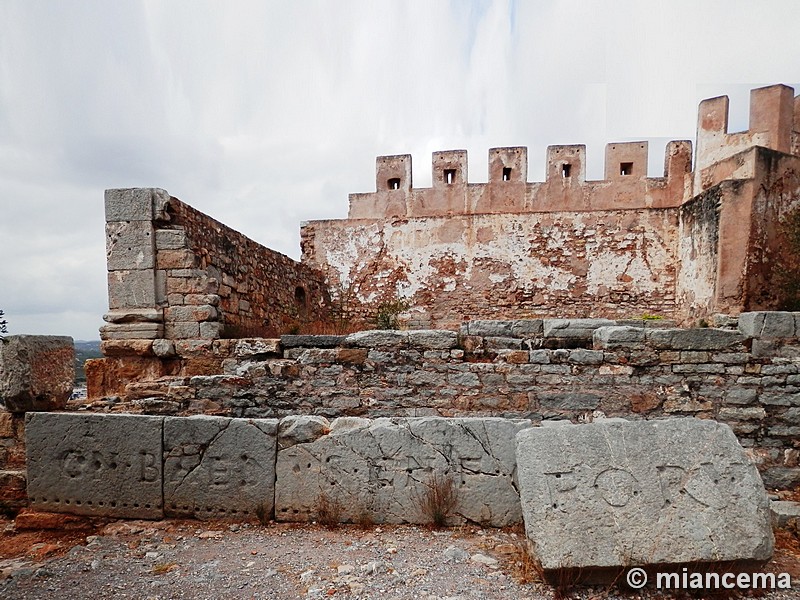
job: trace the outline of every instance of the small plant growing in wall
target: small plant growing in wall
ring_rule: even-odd
[[[399,328],[399,315],[408,309],[410,305],[408,301],[403,299],[395,298],[392,300],[379,304],[377,308],[376,325],[377,329],[390,330],[395,330]]]
[[[446,526],[448,519],[453,513],[458,503],[458,489],[454,480],[450,475],[434,471],[423,483],[423,489],[416,499],[418,508],[425,519],[431,526],[438,528]]]

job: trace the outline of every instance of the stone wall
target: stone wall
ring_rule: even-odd
[[[224,348],[220,340],[202,350],[221,361],[220,375],[173,377],[128,384],[120,396],[91,401],[86,410],[184,415],[202,413],[236,417],[269,418],[301,413],[333,418],[341,416],[377,417],[392,416],[494,416],[542,421],[562,418],[584,423],[600,416],[644,419],[668,416],[694,416],[728,423],[762,468],[767,485],[784,488],[800,484],[798,439],[800,434],[800,345],[797,313],[749,313],[740,317],[740,329],[669,329],[670,322],[651,321],[565,320],[472,321],[460,331],[378,331],[339,336],[287,336],[280,340],[240,340]]]
[[[324,272],[334,298],[345,305],[356,324],[372,324],[380,306],[399,297],[408,301],[410,309],[405,316],[410,326],[457,329],[465,320],[474,319],[555,316],[630,318],[646,313],[672,316],[675,312],[677,212],[664,210],[644,209],[636,210],[480,215],[461,215],[407,219],[310,222],[303,229],[303,261],[318,266]]]
[[[160,190],[144,189],[124,189],[106,191],[107,250],[109,277],[109,313],[104,317],[109,324],[100,329],[103,340],[204,339],[275,335],[325,320],[327,313],[326,290],[320,274],[311,268],[257,243]]]
[[[75,376],[75,355],[72,337],[59,336],[13,335],[0,340],[0,512],[5,513],[25,505],[26,497],[24,426],[25,413],[29,411],[55,411],[65,407],[71,394]]]

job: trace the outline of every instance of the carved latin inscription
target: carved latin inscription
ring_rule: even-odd
[[[163,516],[161,487],[162,471],[161,435],[163,418],[134,415],[97,415],[62,413],[29,413],[26,422],[26,442],[28,473],[28,493],[31,504],[35,509],[92,515],[141,518],[159,518]]]

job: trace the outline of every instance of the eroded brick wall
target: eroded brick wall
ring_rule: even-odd
[[[323,269],[333,297],[343,304],[356,324],[371,325],[381,304],[400,297],[409,303],[408,324],[412,327],[456,328],[468,319],[558,316],[632,318],[648,313],[671,317],[675,311],[676,248],[678,221],[677,210],[660,209],[606,211],[470,215],[384,220],[350,220],[311,222],[302,229],[303,261]]]
[[[164,312],[167,338],[199,338],[259,336],[277,335],[324,321],[327,315],[326,290],[320,274],[313,269],[259,244],[173,197],[167,209],[169,220],[156,222],[157,269],[165,271],[166,308]],[[203,328],[208,328],[214,335],[204,335]]]

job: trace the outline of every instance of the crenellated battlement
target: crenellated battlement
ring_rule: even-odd
[[[756,145],[787,154],[800,155],[800,97],[794,98],[794,89],[782,84],[751,90],[750,127],[746,132],[728,133],[728,98],[724,96],[702,101],[698,111],[696,166],[692,171],[692,141],[672,141],[667,144],[663,177],[647,177],[648,145],[647,141],[613,142],[606,145],[604,180],[586,180],[586,147],[582,145],[556,145],[547,147],[545,182],[527,182],[528,159],[526,147],[491,148],[488,155],[489,177],[487,183],[469,183],[466,150],[437,151],[432,155],[432,187],[413,188],[412,160],[410,155],[381,156],[376,159],[376,192],[350,194],[349,219],[370,219],[392,217],[418,217],[477,214],[576,211],[677,207],[697,194],[738,172],[727,160]]]
[[[698,109],[696,163],[694,175],[694,189],[696,194],[731,175],[731,167],[726,160],[756,145],[787,154],[800,155],[800,96],[794,98],[794,88],[780,84],[751,90],[750,96],[749,129],[742,132],[728,133],[729,101],[727,95],[703,100]]]

